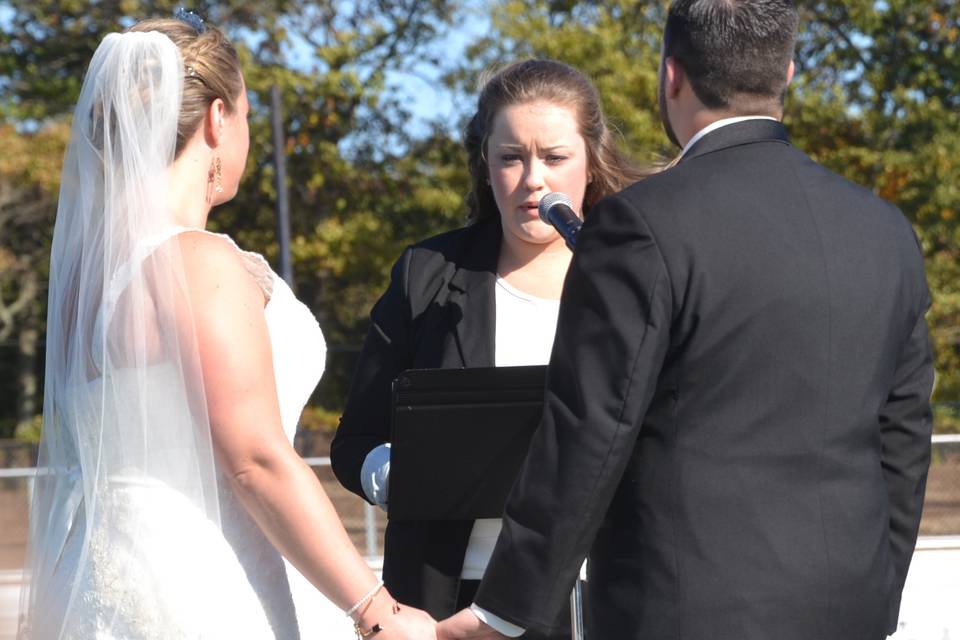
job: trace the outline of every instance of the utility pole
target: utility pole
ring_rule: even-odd
[[[275,170],[276,176],[276,190],[277,224],[279,245],[280,275],[293,290],[294,284],[291,251],[288,190],[286,183],[286,168],[285,137],[283,127],[283,118],[280,88],[278,84],[274,84],[271,88],[271,115]]]

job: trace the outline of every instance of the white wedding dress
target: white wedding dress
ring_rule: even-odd
[[[99,495],[103,511],[111,513],[106,523],[93,531],[86,551],[79,542],[85,529],[83,503],[79,498],[64,510],[73,523],[56,571],[63,577],[50,583],[63,589],[64,600],[71,581],[80,581],[62,637],[80,640],[191,639],[345,639],[355,637],[350,620],[279,555],[241,505],[226,482],[219,481],[221,527],[216,526],[174,487],[156,480],[140,469],[112,475]],[[238,249],[250,274],[261,287],[268,302],[265,307],[283,428],[292,442],[301,412],[324,370],[326,348],[322,332],[310,310],[297,300],[286,283],[272,271],[261,255]],[[104,437],[130,437],[129,423],[138,417],[119,415],[112,435],[108,426]],[[162,366],[146,372],[154,388],[164,388],[167,373]],[[164,423],[165,402],[149,409],[153,425]],[[54,593],[46,593],[43,598],[57,610],[68,608]],[[152,245],[156,245],[185,230],[178,228]],[[88,386],[77,393],[94,394],[98,391]],[[76,566],[91,567],[77,576]],[[123,379],[110,381],[114,387],[124,385]],[[105,385],[100,378],[89,385]]]

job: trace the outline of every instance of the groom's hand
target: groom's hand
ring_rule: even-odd
[[[502,635],[480,620],[470,609],[466,608],[437,624],[437,640],[506,640],[507,636]]]

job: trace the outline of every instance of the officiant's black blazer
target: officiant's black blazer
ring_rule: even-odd
[[[776,640],[880,640],[895,628],[900,595],[917,534],[930,451],[932,366],[924,314],[930,302],[920,249],[911,226],[893,206],[821,167],[791,145],[781,123],[753,120],[720,128],[702,138],[677,165],[597,204],[583,227],[565,285],[547,385],[544,418],[507,505],[503,532],[476,599],[479,606],[527,628],[546,624],[565,600],[582,559],[589,554],[588,595],[593,607],[591,639]]]
[[[389,441],[391,383],[402,371],[412,368],[452,368],[493,366],[495,350],[495,282],[502,232],[498,217],[436,236],[408,248],[393,267],[390,285],[371,312],[371,324],[359,360],[341,422],[331,446],[332,467],[340,483],[366,500],[360,482],[360,471],[366,455],[378,445]],[[473,520],[411,523],[388,522],[385,538],[384,582],[399,601],[423,608],[438,618],[454,614],[463,561],[473,524]]]

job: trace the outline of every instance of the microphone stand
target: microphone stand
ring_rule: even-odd
[[[584,631],[582,605],[582,590],[580,576],[577,576],[570,598],[571,620],[571,640],[584,640],[585,636]]]

